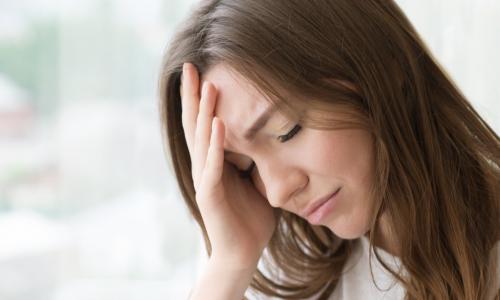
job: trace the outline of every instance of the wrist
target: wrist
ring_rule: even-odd
[[[257,268],[257,265],[259,260],[258,258],[239,260],[241,259],[233,259],[226,256],[222,256],[212,255],[209,259],[207,266],[210,270],[221,272],[228,274],[232,274],[237,276],[248,275],[251,277]]]
[[[226,260],[217,260],[210,258],[204,268],[190,297],[191,300],[206,299],[242,299],[252,279],[256,267],[236,265],[232,264],[228,264]]]

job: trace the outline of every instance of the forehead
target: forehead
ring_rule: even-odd
[[[217,91],[217,101],[215,111],[215,115],[224,121],[226,128],[226,132],[230,140],[241,137],[244,129],[248,128],[254,120],[264,112],[271,104],[243,77],[223,64],[218,64],[208,70],[201,78],[202,82],[208,81],[214,85]]]
[[[262,112],[270,105],[260,93],[243,77],[228,67],[222,64],[218,64],[210,69],[202,77],[202,82],[207,81],[211,82],[217,88],[217,102],[215,115],[224,119],[224,117],[229,117],[237,115],[241,117],[245,116],[253,116]]]

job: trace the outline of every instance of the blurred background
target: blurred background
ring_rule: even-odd
[[[157,108],[157,85],[161,56],[175,27],[193,4],[195,0],[70,0],[0,0],[0,300],[38,300],[185,299],[197,275],[198,266],[203,262],[203,248],[199,230],[183,205],[172,173],[163,152]],[[500,128],[500,20],[500,0],[465,1],[399,0],[400,4],[437,57],[476,108],[498,133]]]

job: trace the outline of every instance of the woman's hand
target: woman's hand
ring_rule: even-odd
[[[184,131],[192,162],[192,173],[196,194],[196,200],[202,216],[212,247],[211,261],[232,268],[255,268],[263,250],[269,241],[276,226],[276,216],[267,200],[259,193],[252,182],[248,179],[241,178],[235,167],[224,160],[225,125],[222,120],[213,116],[216,102],[216,89],[210,82],[204,82],[200,101],[199,90],[199,78],[198,73],[194,65],[186,63],[183,68],[183,75],[181,91],[182,105],[182,119]]]

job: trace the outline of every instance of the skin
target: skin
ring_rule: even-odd
[[[212,248],[208,264],[191,293],[190,299],[241,299],[249,285],[263,251],[271,238],[277,224],[278,208],[300,215],[309,204],[336,191],[340,187],[334,210],[321,222],[339,236],[348,239],[359,237],[367,232],[372,214],[372,202],[368,192],[373,179],[373,140],[368,132],[358,129],[330,130],[315,130],[303,127],[294,137],[283,143],[276,138],[290,132],[298,120],[289,120],[276,111],[251,142],[242,139],[243,133],[269,105],[244,79],[222,64],[214,66],[200,79],[193,64],[186,63],[183,68],[181,93],[182,103],[182,121],[189,153],[191,157],[193,182],[196,193],[196,199]],[[256,166],[250,178],[240,178],[238,169],[247,169],[253,160]]]
[[[223,121],[226,129],[224,147],[227,152],[224,159],[241,170],[247,169],[253,160],[256,166],[252,174],[252,180],[260,194],[273,206],[299,215],[303,213],[304,208],[316,200],[333,193],[340,187],[341,191],[337,196],[337,204],[332,213],[319,224],[327,226],[337,235],[346,239],[358,238],[368,231],[372,213],[372,202],[368,194],[373,178],[373,139],[370,133],[362,129],[324,130],[316,130],[304,127],[288,141],[282,143],[277,140],[278,136],[287,134],[296,124],[296,120],[289,120],[278,112],[272,114],[266,126],[260,130],[254,141],[250,142],[242,138],[244,132],[253,122],[270,104],[241,76],[220,63],[211,69],[202,77],[202,82],[210,82],[217,91],[217,99],[215,115]]]

